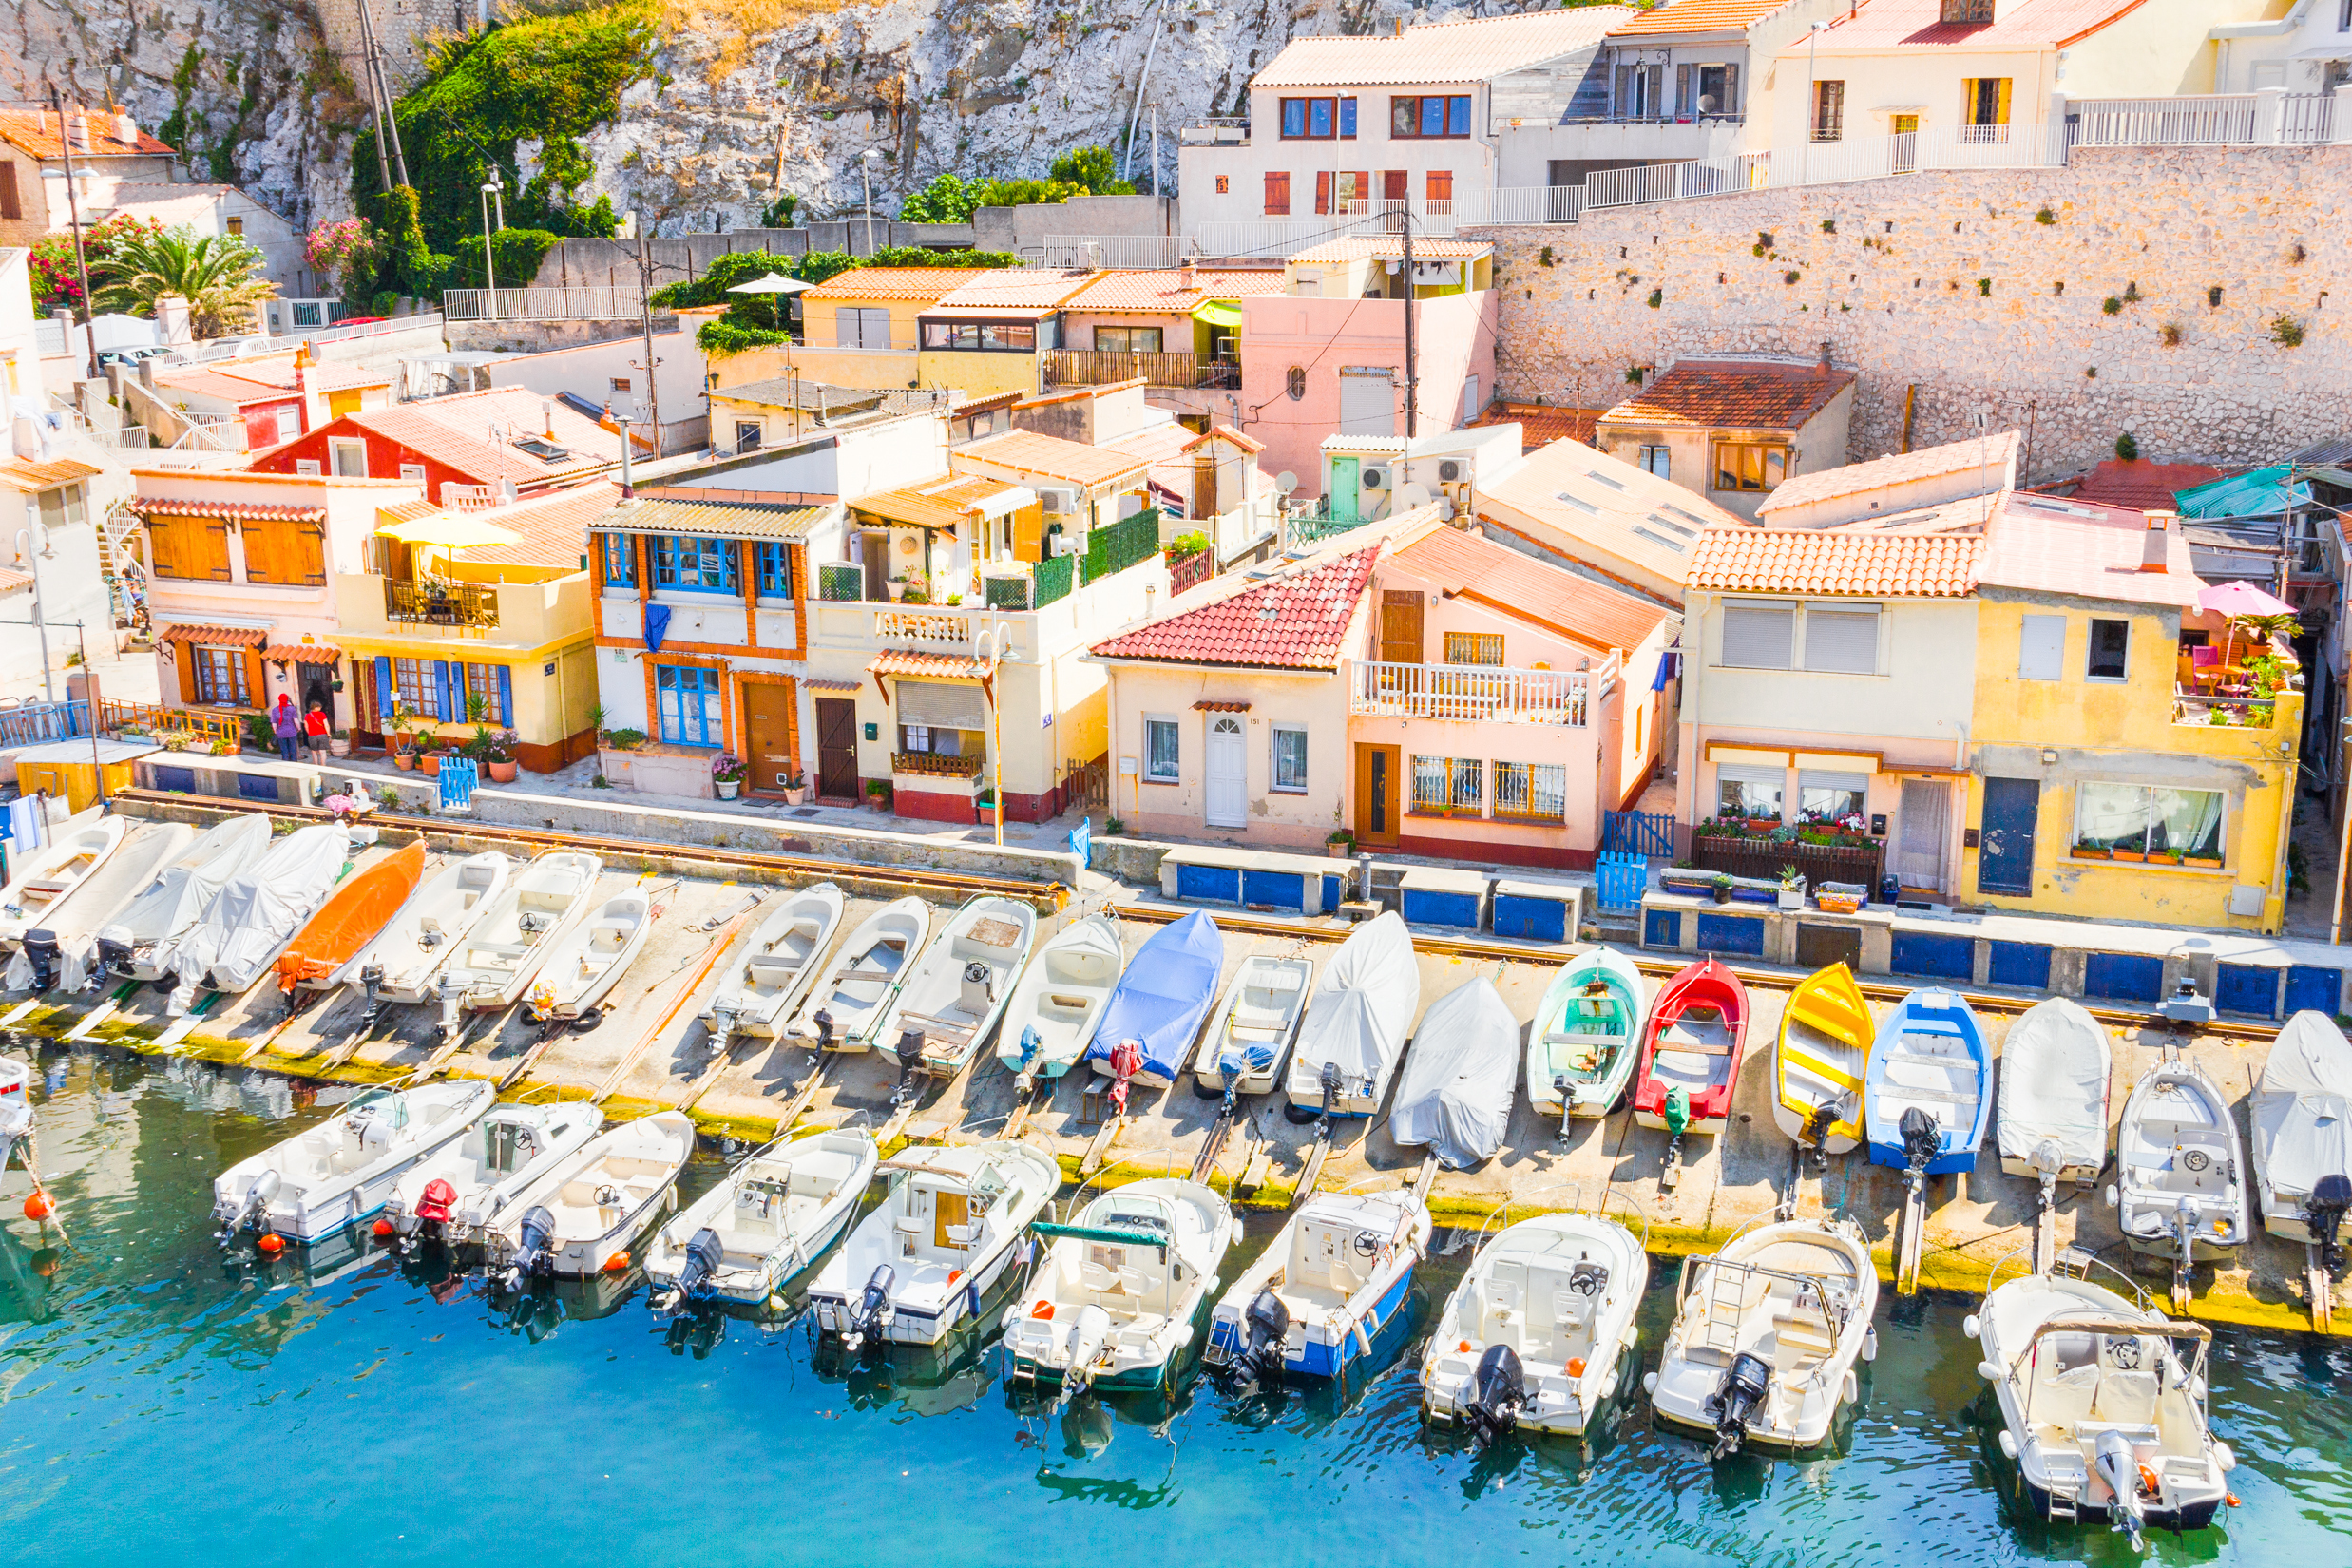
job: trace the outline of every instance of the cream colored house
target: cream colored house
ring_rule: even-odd
[[[1789,478],[1845,465],[1856,376],[1831,367],[1826,347],[1820,363],[1753,359],[1684,359],[1598,418],[1595,444],[1606,452],[1738,515],[1752,519],[1770,493]]]

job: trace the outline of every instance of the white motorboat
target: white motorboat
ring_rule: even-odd
[[[1390,1351],[1395,1330],[1410,1321],[1407,1300],[1416,1266],[1426,1251],[1432,1228],[1428,1210],[1406,1189],[1373,1195],[1315,1194],[1305,1200],[1254,1263],[1226,1291],[1214,1308],[1206,1361],[1236,1383],[1274,1383],[1286,1376],[1336,1379]]]
[[[1255,954],[1243,958],[1193,1057],[1195,1093],[1204,1098],[1266,1094],[1280,1080],[1306,1012],[1313,977],[1313,963],[1310,958]]]
[[[678,1111],[665,1110],[603,1130],[507,1201],[484,1233],[495,1275],[509,1291],[547,1277],[583,1278],[627,1266],[629,1246],[671,1199],[678,1176],[695,1148],[693,1121]]]
[[[98,960],[105,971],[124,979],[156,980],[164,972],[156,963],[157,950],[193,927],[234,874],[258,863],[269,850],[271,820],[263,813],[236,815],[208,829],[154,875],[98,928]]]
[[[1007,1381],[1059,1382],[1065,1390],[1145,1390],[1170,1387],[1179,1361],[1199,1332],[1204,1307],[1219,1283],[1216,1272],[1239,1228],[1228,1203],[1206,1185],[1181,1178],[1148,1178],[1101,1195],[1065,1224],[1038,1223],[1031,1228],[1049,1242],[1021,1298],[1007,1308],[1004,1320]]]
[[[77,888],[67,908],[51,907],[38,925],[29,927],[7,966],[5,983],[11,988],[22,986],[37,993],[54,985],[71,991],[86,988],[100,977],[96,950],[96,932],[165,868],[184,854],[197,836],[194,826],[174,822],[133,822],[119,848]]]
[[[1420,1005],[1420,973],[1408,928],[1397,911],[1389,910],[1353,931],[1325,968],[1298,1035],[1286,1080],[1288,1119],[1302,1123],[1323,1117],[1369,1117],[1379,1109]]]
[[[0,949],[15,947],[28,933],[58,917],[120,848],[132,823],[129,818],[105,814],[96,807],[58,826],[49,844],[29,852],[11,856],[10,878],[0,889]]]
[[[480,1240],[507,1205],[559,1162],[584,1145],[602,1127],[602,1113],[583,1101],[493,1104],[463,1138],[411,1167],[398,1179],[378,1229],[388,1224],[405,1254],[430,1239],[452,1248]]]
[[[1880,1283],[1865,1238],[1852,1222],[1777,1217],[1741,1233],[1713,1256],[1684,1259],[1676,1290],[1677,1310],[1656,1370],[1644,1377],[1656,1416],[1668,1423],[1712,1436],[1717,1459],[1749,1445],[1795,1450],[1816,1447],[1830,1438],[1836,1415],[1860,1396],[1855,1363],[1875,1356],[1874,1310]]]
[[[1601,1214],[1564,1211],[1512,1223],[1480,1248],[1431,1332],[1420,1372],[1425,1417],[1435,1424],[1461,1424],[1482,1447],[1515,1427],[1578,1435],[1616,1389],[1627,1353],[1637,1338],[1636,1314],[1650,1272],[1643,1243],[1620,1222]]]
[[[587,1027],[602,1014],[599,1005],[643,948],[655,920],[651,900],[641,882],[603,900],[591,917],[556,936],[530,987],[526,1011],[533,1023],[578,1019]]]
[[[1013,1264],[1021,1236],[1061,1184],[1061,1168],[1048,1155],[1019,1142],[992,1141],[960,1145],[909,1147],[879,1168],[889,1183],[887,1195],[820,1271],[808,1294],[820,1329],[853,1353],[873,1343],[936,1345],[980,1310],[980,1304]]]
[[[2247,1168],[2234,1118],[2227,1099],[2209,1077],[2195,1063],[2173,1058],[2168,1048],[2166,1060],[2135,1083],[2123,1110],[2116,1148],[2117,1176],[2105,1192],[2110,1206],[2119,1209],[2119,1227],[2133,1252],[2174,1259],[2174,1301],[2185,1306],[2191,1265],[2230,1256],[2248,1236],[2250,1226]]]
[[[332,823],[298,829],[277,842],[249,869],[237,871],[223,885],[193,927],[157,949],[155,968],[177,981],[168,1004],[175,1017],[187,1011],[200,988],[236,995],[258,980],[331,895],[351,863],[348,831]]]
[[[16,1142],[29,1134],[33,1124],[33,1112],[29,1092],[33,1071],[30,1064],[19,1059],[0,1056],[0,1172],[4,1172]]]
[[[343,967],[334,984],[360,984],[373,1010],[385,1004],[416,1004],[433,997],[435,977],[455,955],[477,923],[501,901],[514,873],[516,861],[500,851],[483,851],[446,866],[418,889],[382,931]]]
[[[523,1000],[538,971],[561,940],[583,921],[594,906],[594,889],[602,866],[597,856],[581,851],[548,851],[510,876],[505,889],[488,902],[466,935],[457,939],[434,992],[444,1004],[444,1030],[453,1028],[461,1010],[507,1008]]]
[[[1027,902],[996,896],[974,897],[949,915],[905,976],[873,1036],[878,1046],[895,1051],[904,1066],[918,1061],[926,1070],[945,1078],[959,1072],[987,1041],[1003,1014],[1018,973],[1029,958],[1035,936],[1036,913]]]
[[[652,1284],[669,1292],[657,1306],[680,1306],[710,1298],[742,1304],[762,1304],[813,1265],[848,1226],[875,1173],[880,1155],[872,1135],[861,1129],[839,1129],[771,1143],[734,1167],[725,1179],[661,1227],[646,1252],[646,1273]]]
[[[2347,1119],[2352,1117],[2352,1044],[2327,1015],[2305,1009],[2289,1019],[2273,1042],[2250,1104],[2254,1159],[2266,1227],[2272,1234],[2320,1247],[2331,1272],[2342,1268],[2337,1240],[2347,1206],[2352,1204],[2352,1136],[2347,1135]]]
[[[729,965],[701,1017],[714,1042],[722,1044],[737,1033],[758,1038],[775,1037],[816,976],[842,921],[845,899],[839,886],[827,881],[791,894],[755,928],[741,955]]]
[[[2017,1467],[2020,1494],[2035,1515],[2056,1521],[2101,1516],[2130,1534],[2135,1550],[2146,1525],[2187,1530],[2206,1527],[2228,1498],[2228,1477],[2236,1457],[2209,1429],[2206,1370],[2211,1333],[2203,1324],[2167,1320],[2120,1274],[2132,1299],[2084,1279],[2053,1272],[2012,1280],[1994,1289],[1964,1327],[1982,1348],[1978,1370],[1993,1386],[2004,1424],[1998,1447]]]
[[[2105,1165],[2112,1061],[2106,1030],[2074,1000],[2053,995],[2029,1009],[2008,1031],[1999,1061],[1998,1139],[2001,1168],[2008,1175],[2040,1180],[2047,1208],[2059,1182],[2086,1185],[2094,1182]]]
[[[1007,1069],[1031,1080],[1059,1079],[1087,1052],[1119,976],[1125,956],[1119,923],[1108,914],[1097,913],[1072,922],[1040,947],[1018,980],[1006,1004],[996,1054]]]
[[[820,1048],[844,1051],[868,1050],[912,959],[922,947],[929,929],[930,909],[921,899],[910,895],[888,904],[862,921],[839,946],[788,1026],[791,1034],[814,1041]]]
[[[1479,975],[1432,1003],[1405,1060],[1386,1126],[1389,1138],[1402,1149],[1425,1148],[1447,1170],[1463,1170],[1482,1164],[1500,1151],[1511,1118],[1521,1057],[1521,1026],[1490,980]]]
[[[407,1089],[373,1087],[359,1091],[332,1118],[235,1165],[215,1179],[213,1209],[224,1246],[248,1230],[308,1245],[375,1214],[392,1198],[401,1175],[461,1139],[495,1100],[494,1089],[487,1081],[439,1081]]]

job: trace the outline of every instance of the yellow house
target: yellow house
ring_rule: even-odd
[[[1044,390],[1044,355],[1061,348],[1060,332],[1063,303],[1097,280],[1098,274],[1082,270],[1020,268],[964,273],[961,284],[920,314],[920,354],[916,384],[980,393],[1015,391],[1033,397]]]
[[[2172,516],[2014,493],[1995,519],[1978,578],[1979,629],[1961,896],[1997,908],[2100,919],[2279,932],[2284,923],[2287,849],[2304,700],[2301,670],[2284,642],[2253,644],[2197,605],[2203,589]]]
[[[711,361],[720,387],[736,387],[785,376],[858,390],[916,387],[921,316],[946,295],[975,276],[973,270],[949,267],[887,268],[853,268],[798,295],[805,341],[789,347],[753,349]]]

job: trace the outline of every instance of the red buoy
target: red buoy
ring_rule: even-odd
[[[285,1244],[284,1239],[273,1233],[265,1233],[257,1239],[258,1251],[268,1255],[275,1255],[283,1251]]]
[[[23,1205],[23,1212],[27,1218],[37,1221],[45,1221],[55,1214],[55,1203],[43,1192],[36,1188],[26,1199]]]
[[[389,1219],[377,1218],[373,1227],[373,1233],[378,1238],[388,1238],[393,1234],[394,1227]]]
[[[631,1260],[630,1255],[625,1250],[613,1254],[604,1261],[603,1272],[609,1273],[617,1273],[624,1272],[630,1267]]]

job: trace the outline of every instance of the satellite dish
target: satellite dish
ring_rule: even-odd
[[[1294,493],[1299,488],[1299,479],[1293,471],[1284,470],[1275,477],[1275,488],[1280,494],[1287,497]]]
[[[1408,482],[1396,492],[1399,506],[1405,508],[1415,508],[1428,505],[1432,498],[1428,489],[1418,482]]]

